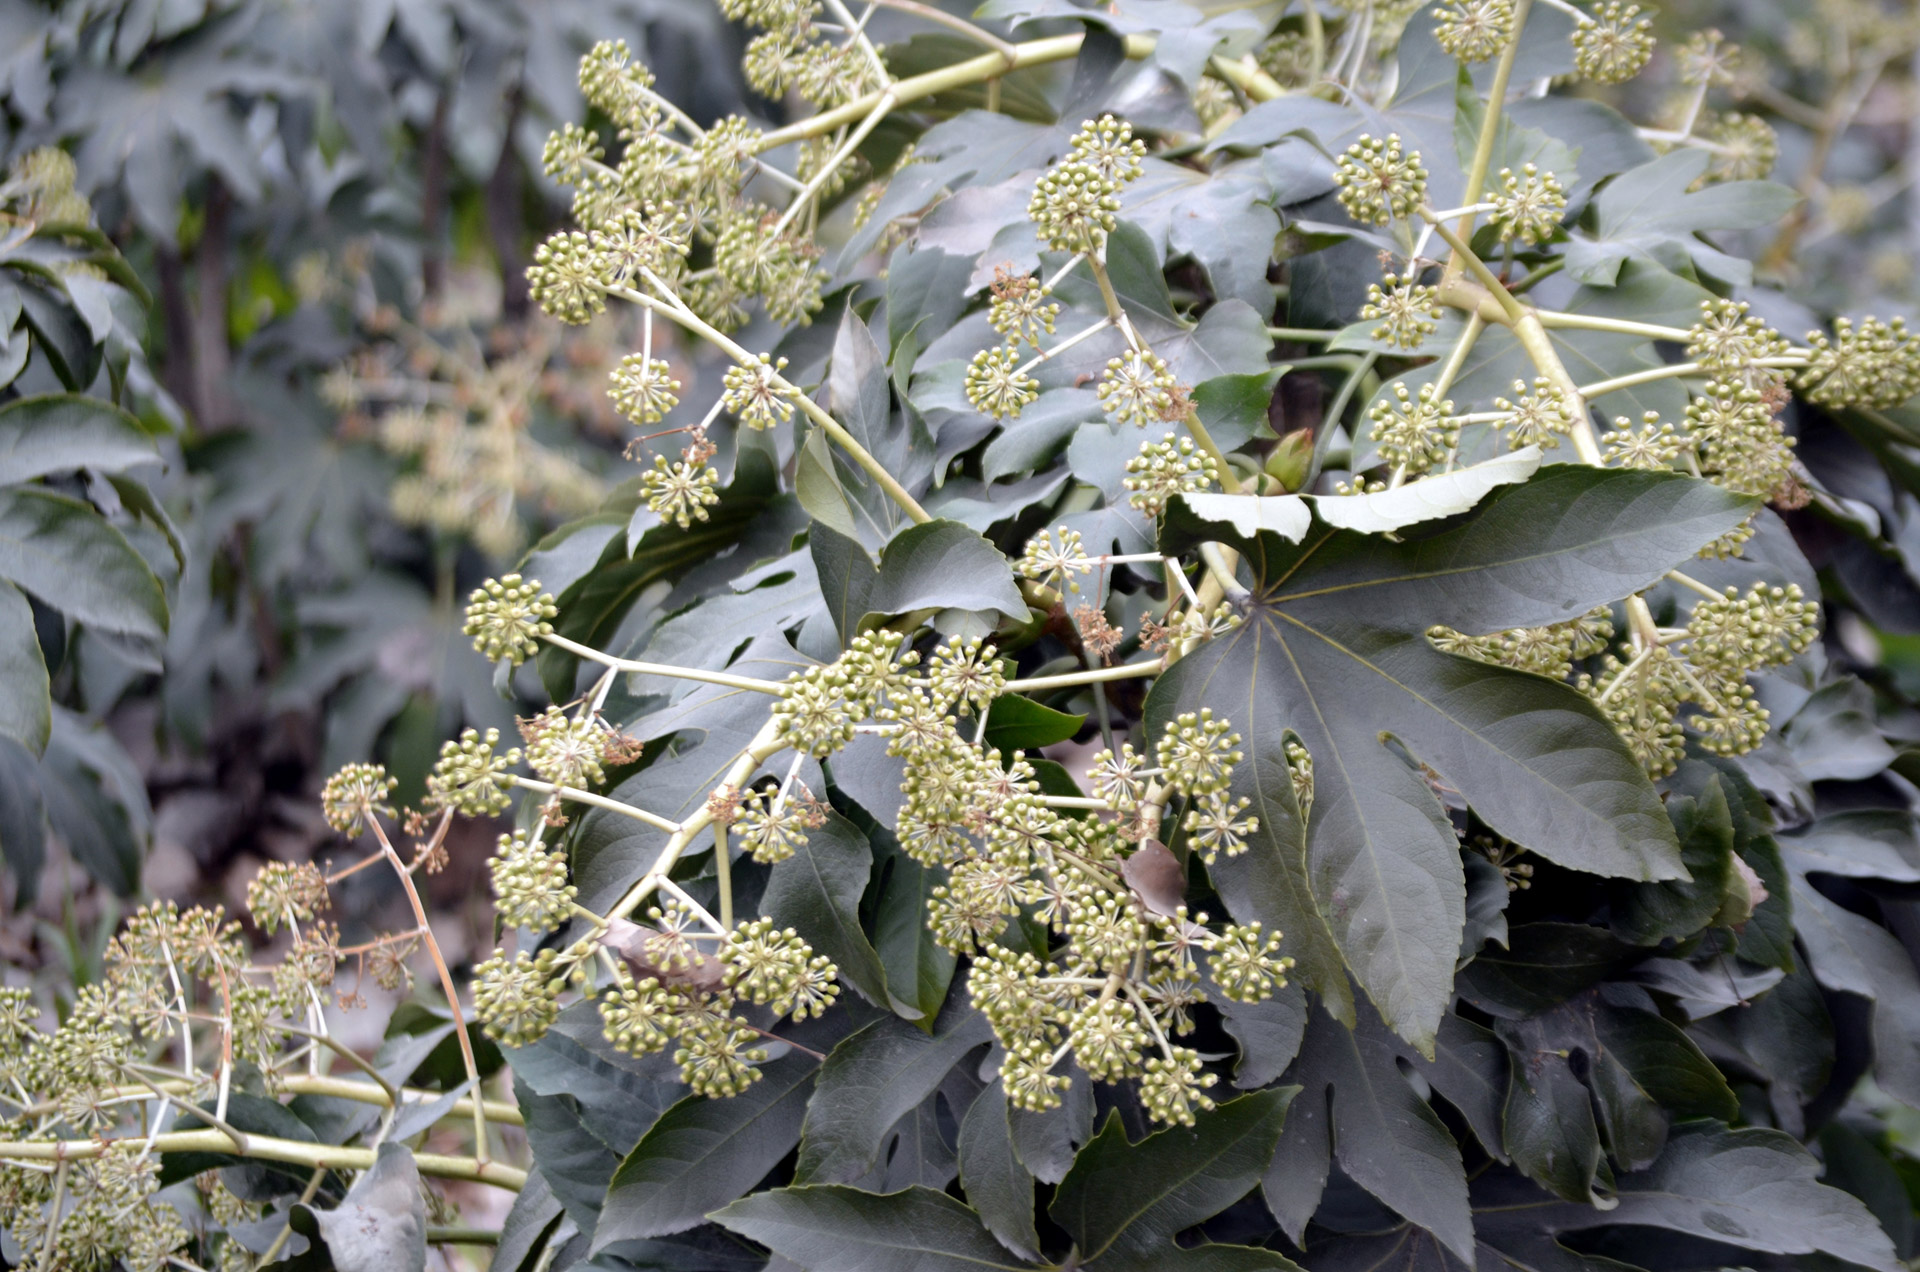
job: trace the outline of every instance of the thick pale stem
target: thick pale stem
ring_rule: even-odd
[[[1162,668],[1158,660],[1148,662],[1124,664],[1117,666],[1054,675],[1012,680],[1004,686],[1007,692],[1036,692],[1095,684],[1160,674]]]
[[[513,784],[536,792],[557,795],[562,798],[600,808],[644,823],[669,833],[676,833],[680,828],[680,824],[654,813],[592,792],[515,775],[509,775]]]
[[[1477,204],[1484,190],[1514,67],[1532,0],[1516,0],[1513,6],[1512,35],[1499,56],[1488,92],[1486,111],[1467,173],[1461,202],[1468,205]],[[1454,231],[1461,240],[1471,240],[1475,215],[1469,213],[1462,216]],[[1456,247],[1454,256],[1446,271],[1449,276],[1456,275],[1465,264],[1460,248]]]
[[[702,682],[778,696],[782,688],[778,683],[720,672],[620,658],[607,654],[554,633],[547,633],[542,639],[577,656],[615,670]]]
[[[312,1167],[361,1171],[372,1169],[377,1155],[373,1149],[332,1146],[254,1134],[246,1135],[244,1149],[223,1131],[209,1128],[166,1133],[153,1138],[154,1153],[212,1152],[237,1155]],[[420,1173],[434,1177],[466,1179],[519,1191],[525,1184],[526,1172],[491,1160],[421,1153],[414,1156]],[[117,1140],[104,1137],[81,1140],[0,1141],[0,1161],[66,1162],[97,1159],[110,1151]]]

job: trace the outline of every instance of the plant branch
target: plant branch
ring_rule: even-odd
[[[223,1131],[209,1128],[171,1132],[152,1137],[151,1151],[162,1153],[205,1152],[228,1154],[305,1166],[360,1171],[373,1168],[376,1150],[313,1143],[255,1134],[246,1135],[244,1148]],[[442,1178],[464,1179],[519,1191],[526,1183],[526,1172],[496,1161],[436,1154],[415,1154],[416,1164],[421,1174]],[[109,1136],[78,1140],[40,1140],[0,1141],[0,1160],[58,1162],[97,1159],[121,1142]],[[145,1144],[148,1137],[125,1137]]]

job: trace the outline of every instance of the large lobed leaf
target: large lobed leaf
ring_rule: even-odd
[[[1427,781],[1405,756],[1429,767],[1499,833],[1552,861],[1579,870],[1640,880],[1683,875],[1673,830],[1649,782],[1592,702],[1562,683],[1437,652],[1424,634],[1435,623],[1477,633],[1563,621],[1642,589],[1742,519],[1750,503],[1690,478],[1567,466],[1497,491],[1473,513],[1428,538],[1395,544],[1348,531],[1315,530],[1295,546],[1272,534],[1229,537],[1245,554],[1253,591],[1245,624],[1183,659],[1155,684],[1147,706],[1149,736],[1158,738],[1175,714],[1207,708],[1231,720],[1244,738],[1234,794],[1258,798],[1267,817],[1289,731],[1313,755],[1316,787],[1303,862],[1276,850],[1275,867],[1297,874],[1266,889],[1300,898],[1279,911],[1245,913],[1302,936],[1302,977],[1347,1021],[1342,969],[1316,933],[1302,901],[1308,897],[1344,961],[1393,1029],[1427,1050],[1448,1000],[1464,916],[1464,883],[1453,829]],[[1163,548],[1176,549],[1210,536],[1177,503],[1163,533]]]

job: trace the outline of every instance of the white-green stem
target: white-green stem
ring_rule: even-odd
[[[1008,681],[1004,688],[1010,692],[1036,692],[1095,684],[1160,674],[1163,669],[1158,659],[1146,662],[1123,664],[1116,666]]]
[[[637,807],[588,791],[517,775],[508,775],[512,784],[526,789],[599,808],[624,816],[670,833],[678,832],[679,823]]]
[[[554,633],[547,633],[541,639],[577,656],[614,670],[706,683],[778,696],[782,686],[776,682],[706,670],[620,658],[602,652]]]

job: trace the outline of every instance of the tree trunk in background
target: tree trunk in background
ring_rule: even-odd
[[[515,323],[526,318],[530,305],[526,271],[524,197],[520,168],[512,139],[523,107],[523,93],[516,88],[509,103],[499,159],[486,184],[484,203],[487,230],[502,277],[502,317]]]
[[[422,282],[424,304],[430,308],[440,300],[444,292],[448,243],[447,208],[448,160],[446,136],[451,90],[444,87],[438,97],[423,146],[421,189]]]
[[[195,413],[202,430],[218,431],[241,423],[229,386],[231,363],[229,343],[229,308],[231,195],[217,176],[209,176],[203,231],[195,250],[197,272],[196,303],[192,324],[192,368]]]

